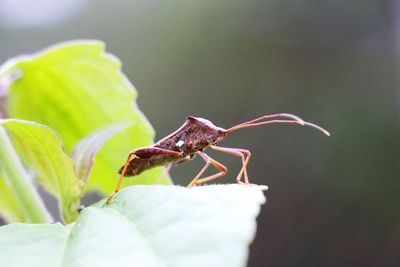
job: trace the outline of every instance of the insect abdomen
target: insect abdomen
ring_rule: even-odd
[[[143,158],[145,159],[139,158],[135,158],[130,161],[124,174],[124,176],[128,177],[129,176],[134,176],[138,175],[144,171],[150,169],[155,168],[153,167],[163,166],[169,163],[174,162],[181,160],[181,158],[177,158],[161,156],[155,156],[157,157]],[[121,174],[124,166],[123,166],[117,171]]]

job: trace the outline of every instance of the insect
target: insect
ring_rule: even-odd
[[[205,162],[204,166],[200,171],[188,185],[190,187],[198,185],[219,178],[227,173],[227,168],[223,165],[210,157],[203,151],[209,147],[217,151],[223,152],[241,158],[242,165],[241,169],[236,178],[237,183],[249,184],[249,180],[246,168],[251,156],[250,151],[244,149],[220,147],[216,145],[225,138],[230,133],[240,129],[278,123],[283,124],[295,124],[314,128],[329,136],[329,132],[317,125],[305,121],[295,115],[284,113],[261,116],[260,117],[234,126],[228,129],[218,127],[208,120],[189,116],[181,127],[171,134],[157,142],[152,146],[139,148],[130,152],[124,165],[119,171],[121,175],[114,191],[108,198],[106,202],[108,204],[112,198],[119,190],[124,177],[137,175],[148,169],[159,166],[167,166],[168,169],[177,164],[185,162],[191,159],[197,154],[201,156]],[[215,174],[203,177],[201,177],[211,164],[219,171]],[[241,180],[244,176],[244,181]]]

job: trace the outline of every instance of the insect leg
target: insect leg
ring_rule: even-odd
[[[211,163],[210,161],[202,156],[203,160],[204,159],[206,163],[204,166],[191,182],[186,186],[189,187],[196,185],[196,181],[200,178],[210,165]]]
[[[196,176],[188,185],[188,187],[194,186],[213,180],[218,178],[226,174],[227,172],[227,168],[223,165],[210,157],[206,154],[202,152],[198,152],[199,155],[203,158],[206,163],[204,167],[202,169]],[[219,171],[218,173],[202,178],[200,178],[206,170],[211,164],[216,167]]]
[[[121,172],[121,175],[119,179],[116,187],[113,193],[111,193],[108,197],[106,201],[106,204],[107,206],[115,194],[119,191],[120,188],[126,171],[130,161],[132,157],[132,156],[136,155],[136,151],[131,151],[128,155],[127,159],[123,168]]]
[[[214,146],[210,146],[212,149],[226,153],[236,156],[241,157],[242,163],[242,167],[239,173],[238,174],[236,179],[238,183],[242,183],[241,180],[242,175],[244,174],[244,183],[248,184],[249,182],[247,171],[247,165],[249,161],[251,156],[251,152],[247,150],[243,149],[231,148],[222,147]]]

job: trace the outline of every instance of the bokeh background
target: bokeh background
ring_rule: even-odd
[[[291,126],[267,126],[235,132],[220,145],[250,149],[254,155],[248,169],[253,182],[268,185],[267,204],[263,206],[258,222],[258,232],[250,251],[249,266],[400,266],[400,156],[400,109],[399,86],[400,34],[400,2],[395,0],[340,0],[336,1],[288,0],[240,1],[235,0],[171,1],[141,0],[132,1],[80,0],[49,1],[0,0],[0,61],[25,53],[31,53],[60,41],[79,39],[99,39],[106,42],[108,50],[123,61],[123,70],[139,91],[139,105],[157,131],[157,139],[178,128],[187,115],[204,117],[225,128],[261,115],[279,112],[293,113],[327,128],[333,135],[329,139],[314,130]],[[176,184],[186,184],[201,167],[201,159],[172,170],[171,174]],[[222,182],[233,182],[240,165],[239,159],[210,151],[211,155],[229,167],[231,172]]]

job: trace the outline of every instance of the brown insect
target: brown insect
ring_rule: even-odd
[[[209,147],[215,150],[227,153],[241,158],[242,163],[242,167],[236,178],[237,183],[249,184],[248,174],[246,168],[251,156],[250,151],[244,149],[220,147],[215,145],[221,141],[230,133],[240,129],[275,123],[288,124],[297,124],[303,126],[309,126],[318,130],[329,136],[329,132],[322,128],[314,124],[304,121],[300,118],[291,114],[282,113],[263,116],[250,121],[239,124],[228,129],[224,129],[216,126],[208,120],[189,116],[184,123],[178,130],[154,144],[153,146],[140,148],[130,152],[124,166],[120,168],[119,172],[121,175],[114,191],[108,198],[106,202],[108,204],[114,195],[119,191],[122,181],[125,176],[134,176],[154,167],[167,165],[167,170],[174,165],[192,159],[197,153],[205,160],[205,165],[188,185],[188,187],[194,186],[219,178],[227,173],[227,168],[203,152]],[[203,174],[210,165],[215,166],[219,171],[218,173],[202,178]],[[244,175],[244,181],[241,180]]]

